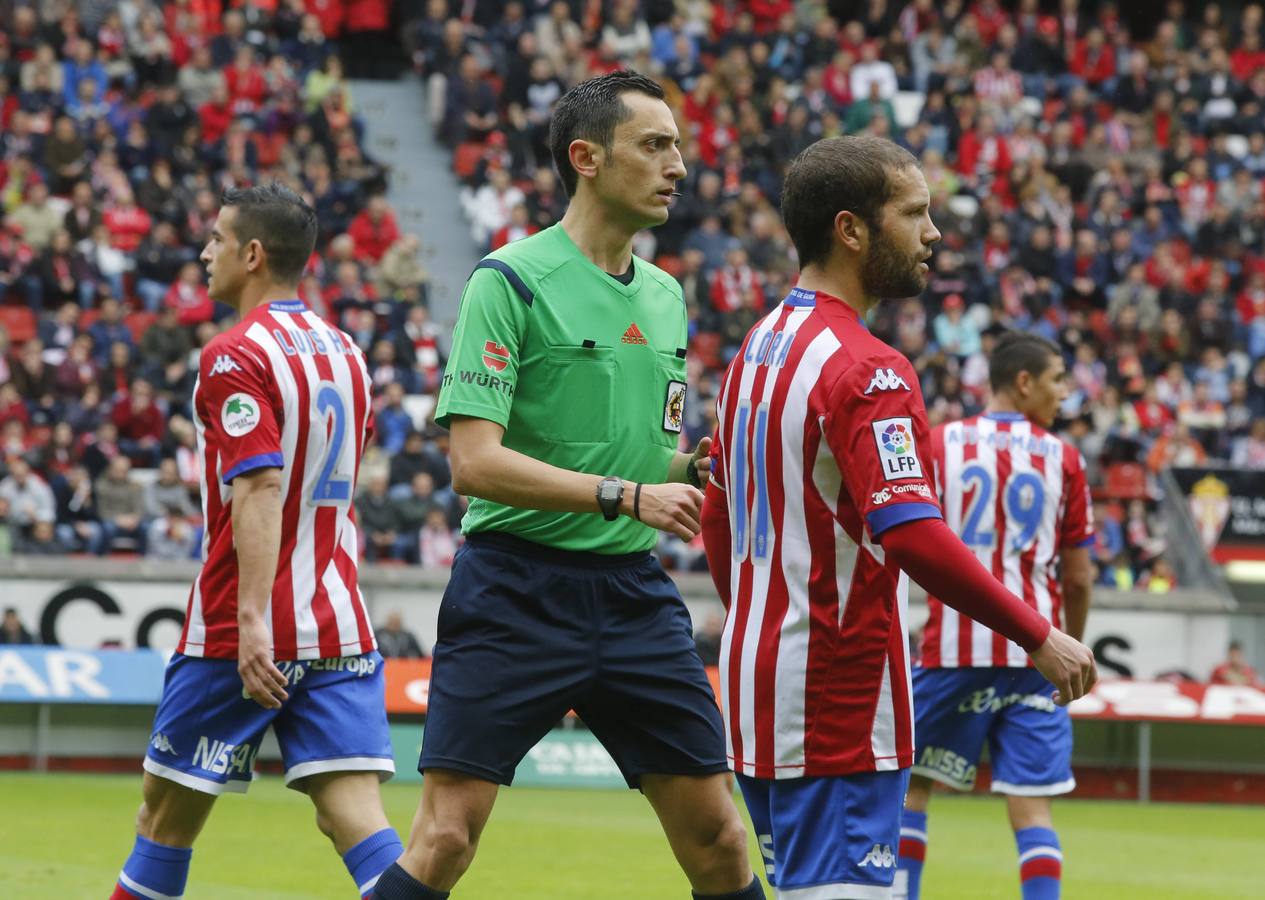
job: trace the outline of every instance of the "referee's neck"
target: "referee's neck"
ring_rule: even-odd
[[[632,241],[635,231],[629,231],[626,225],[613,221],[598,204],[584,201],[577,195],[572,201],[561,221],[561,227],[583,255],[605,272],[615,275],[623,275],[632,263]]]

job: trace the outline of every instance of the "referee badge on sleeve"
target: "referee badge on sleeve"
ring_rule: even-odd
[[[663,421],[663,427],[666,432],[680,433],[682,429],[683,414],[687,390],[686,382],[673,380],[668,382],[665,399]]]

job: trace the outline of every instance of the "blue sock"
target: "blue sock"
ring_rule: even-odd
[[[896,897],[906,900],[920,900],[920,882],[925,859],[928,839],[927,822],[927,813],[905,809],[902,814],[900,834]]]
[[[1060,896],[1062,860],[1061,848],[1057,834],[1054,830],[1041,827],[1031,827],[1015,832],[1019,858],[1022,894],[1023,900],[1057,900]]]
[[[753,875],[753,880],[748,886],[740,891],[722,894],[708,895],[692,892],[693,900],[765,900],[766,895],[758,878]]]
[[[447,900],[450,892],[440,891],[428,887],[408,874],[398,863],[394,863],[381,873],[371,896],[372,900]]]
[[[356,884],[359,895],[363,898],[371,894],[379,877],[403,853],[403,846],[397,834],[392,828],[388,827],[369,836],[348,850],[343,856],[344,864]]]
[[[131,853],[125,863],[118,879],[119,888],[127,895],[147,897],[159,894],[173,898],[181,898],[185,889],[193,848],[172,847],[158,844],[138,835]]]

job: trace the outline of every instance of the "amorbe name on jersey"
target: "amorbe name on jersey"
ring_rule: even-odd
[[[873,421],[871,423],[885,480],[890,481],[915,478],[923,478],[924,474],[915,447],[912,421],[911,417],[893,417]]]

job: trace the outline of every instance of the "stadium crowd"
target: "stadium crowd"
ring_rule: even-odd
[[[1064,430],[1090,461],[1101,529],[1095,552],[1103,584],[1171,588],[1153,508],[1160,468],[1209,461],[1265,467],[1265,60],[1258,3],[1231,17],[1221,5],[1168,2],[1144,23],[1128,20],[1109,2],[1087,15],[1076,2],[925,0],[855,4],[667,0],[428,2],[397,10],[436,135],[451,147],[474,239],[492,249],[556,223],[567,203],[547,152],[547,125],[553,102],[584,76],[628,65],[661,79],[678,114],[688,174],[668,225],[640,236],[636,248],[680,279],[691,320],[691,394],[683,444],[710,433],[717,381],[746,331],[792,285],[797,262],[776,210],[783,170],[796,153],[821,136],[865,132],[891,137],[919,156],[933,194],[933,217],[944,234],[925,296],[880,309],[870,327],[915,361],[934,422],[979,412],[986,397],[988,349],[1001,328],[1036,330],[1064,347],[1073,381]],[[305,192],[321,216],[321,241],[303,286],[304,299],[348,330],[368,354],[377,394],[377,439],[364,464],[357,506],[368,558],[447,565],[465,501],[451,492],[444,433],[412,419],[408,396],[435,393],[444,364],[438,327],[430,321],[417,237],[403,233],[383,195],[388,173],[365,153],[354,101],[336,47],[342,4],[319,0],[225,4],[185,0],[156,7],[143,2],[18,5],[0,40],[0,316],[0,436],[6,468],[0,486],[0,551],[189,554],[197,547],[197,460],[188,404],[199,348],[230,319],[208,299],[197,258],[223,187],[275,177]],[[666,563],[700,569],[701,547],[664,540]]]

